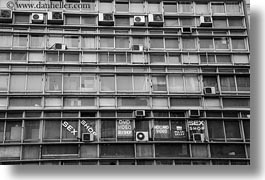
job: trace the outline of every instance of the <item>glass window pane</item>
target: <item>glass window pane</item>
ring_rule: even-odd
[[[12,36],[7,34],[2,34],[1,32],[0,37],[0,47],[4,48],[9,47],[11,47],[12,39],[11,41]]]
[[[155,144],[155,156],[158,157],[188,157],[189,155],[189,149],[187,145],[188,144]]]
[[[208,7],[209,7],[207,3],[196,3],[196,14],[209,14],[210,12]]]
[[[27,84],[27,90],[30,91],[42,91],[43,89],[43,79],[41,75],[28,75]]]
[[[211,7],[212,5],[212,9],[213,13],[224,13],[225,11],[224,3],[212,3]]]
[[[164,48],[163,39],[161,38],[150,38],[150,48]]]
[[[237,83],[237,87],[238,91],[250,91],[250,77],[246,76],[237,76],[236,79]]]
[[[44,132],[44,139],[47,140],[59,140],[60,138],[60,131],[61,121],[55,120],[47,120],[45,121]]]
[[[153,149],[152,145],[144,144],[137,144],[136,147],[136,157],[153,157]]]
[[[195,45],[195,39],[191,38],[182,38],[182,45],[183,49],[195,49],[196,48]]]
[[[116,139],[116,121],[112,120],[101,120],[101,136],[102,140],[111,140]]]
[[[208,133],[210,141],[211,140],[224,140],[224,130],[223,121],[220,120],[218,121],[209,120],[207,123],[208,129]]]
[[[233,145],[223,144],[211,144],[211,153],[212,157],[217,158],[242,158],[246,157],[245,152],[244,145],[239,145],[231,144]]]
[[[152,79],[153,92],[154,91],[165,91],[167,90],[166,77],[160,76],[156,76],[158,77],[153,76]]]
[[[134,157],[134,148],[133,144],[101,144],[100,151],[100,157],[112,157],[110,158],[117,157]]]
[[[62,136],[63,140],[77,140],[78,132],[78,121],[76,120],[63,120],[62,123]],[[77,113],[76,116],[77,118]],[[74,115],[75,117],[75,114]]]
[[[61,91],[62,89],[62,76],[60,75],[48,75],[46,82],[46,89],[52,91]]]
[[[220,77],[221,85],[221,90],[224,91],[234,91],[236,90],[235,81],[233,76],[222,76],[224,77]]]
[[[101,37],[100,40],[100,47],[103,48],[113,48],[114,46],[114,38],[110,37],[103,37],[105,38]]]
[[[9,121],[11,122],[6,122],[6,127],[5,140],[18,141],[22,140],[21,139],[22,126],[22,122],[20,121]]]
[[[104,91],[114,91],[115,89],[115,81],[114,76],[101,76],[101,90]]]
[[[155,120],[154,123],[154,137],[156,140],[165,139],[169,139],[170,137],[171,132],[170,134],[170,132],[169,121],[163,120]]]
[[[39,159],[39,157],[40,147],[37,145],[32,146],[34,145],[27,146],[29,145],[25,146],[23,146],[22,153],[23,151],[22,158],[25,159]]]
[[[191,92],[196,92],[200,91],[200,86],[199,82],[198,77],[197,75],[185,75],[185,85],[186,91]]]
[[[21,75],[12,75],[10,81],[10,90],[13,91],[25,91],[26,80],[26,76],[24,75],[25,76]]]
[[[24,131],[24,139],[27,140],[38,140],[39,138],[39,134],[40,122],[38,121],[30,121],[26,120],[24,126],[25,126]]]
[[[208,156],[208,152],[207,145],[201,145],[196,144],[192,145],[192,156],[195,157],[203,157],[207,158]]]
[[[132,83],[132,76],[117,76],[117,90],[120,91],[131,91],[133,90]]]
[[[76,91],[80,90],[80,77],[77,75],[65,75],[64,78],[64,90],[67,91]]]
[[[169,91],[172,92],[183,92],[184,90],[184,81],[182,75],[169,75]]]
[[[89,49],[93,49],[97,47],[96,41],[97,42],[95,37],[82,37],[82,48],[87,49],[85,48]]]
[[[232,48],[235,49],[246,49],[245,40],[243,39],[232,39]]]
[[[228,120],[224,121],[225,126],[226,138],[229,139],[237,138],[241,138],[240,130],[239,126],[239,122],[237,121],[231,121]]]
[[[129,48],[129,38],[127,37],[115,37],[115,47],[118,48]]]
[[[7,91],[8,89],[8,82],[9,78],[8,75],[0,74],[0,91]]]

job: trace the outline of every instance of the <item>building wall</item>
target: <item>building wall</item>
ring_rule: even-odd
[[[105,1],[94,0],[80,3],[86,6],[82,9],[57,9],[15,8],[12,12],[12,18],[0,18],[0,163],[5,164],[56,164],[141,165],[150,164],[157,165],[164,164],[177,165],[182,164],[205,165],[228,164],[242,164],[246,165],[250,163],[250,81],[249,44],[245,9],[243,1],[160,1],[135,1]],[[114,14],[114,21],[99,21],[100,13]],[[32,21],[33,13],[44,14],[44,21]],[[63,20],[49,19],[48,14],[53,11],[58,13],[52,17],[60,17],[61,11]],[[136,16],[143,16],[143,24],[135,22]],[[200,23],[203,16],[210,19],[210,23]],[[153,14],[158,15],[153,23],[150,18]],[[1,3],[1,10],[5,10],[5,0]]]

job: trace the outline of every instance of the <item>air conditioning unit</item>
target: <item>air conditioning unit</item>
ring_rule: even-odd
[[[164,21],[163,15],[161,14],[148,14],[148,25],[155,26],[162,26]]]
[[[189,117],[200,117],[200,110],[189,110]]]
[[[63,13],[61,12],[48,12],[48,21],[46,22],[53,24],[63,24]]]
[[[208,27],[212,26],[213,21],[212,23],[212,17],[210,16],[200,16],[200,26],[204,27]]]
[[[133,18],[134,22],[134,25],[137,26],[145,25],[145,16],[134,16],[134,20]]]
[[[110,26],[114,25],[114,18],[113,14],[109,13],[99,13],[99,25],[110,25]]]
[[[135,113],[135,117],[145,117],[145,110],[136,110]]]
[[[149,137],[148,136],[148,132],[136,132],[136,141],[148,141]]]
[[[182,34],[192,34],[192,28],[190,27],[183,27],[181,30]]]
[[[204,89],[204,93],[207,94],[216,94],[216,92],[215,87],[205,87]]]
[[[10,10],[0,9],[0,22],[5,22],[12,23],[12,11]]]
[[[137,51],[141,51],[141,53],[144,49],[143,45],[132,45],[132,50]]]
[[[68,47],[64,44],[60,43],[55,43],[52,47],[52,49],[61,50],[66,50],[67,48]]]
[[[40,23],[44,23],[44,14],[34,13],[32,13],[31,18],[31,22],[34,23],[38,24],[38,23],[42,24]]]
[[[82,141],[85,142],[90,142],[94,141],[94,135],[89,133],[83,133],[82,136]]]
[[[205,140],[205,135],[202,133],[193,133],[192,138],[193,136],[193,141],[198,142],[204,142]]]

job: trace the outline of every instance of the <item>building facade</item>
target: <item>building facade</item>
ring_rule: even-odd
[[[11,3],[6,0],[0,1],[0,164],[73,165],[243,165],[250,165],[250,62],[246,5],[244,0],[227,1],[223,0],[194,0],[190,1],[158,0],[21,0]]]

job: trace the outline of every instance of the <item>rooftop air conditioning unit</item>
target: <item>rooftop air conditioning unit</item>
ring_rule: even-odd
[[[204,89],[204,93],[207,94],[216,94],[216,92],[215,87],[205,87]]]
[[[32,23],[37,23],[35,24],[41,23],[39,24],[44,23],[44,14],[34,13],[32,13],[31,20]]]
[[[140,131],[141,132],[136,132],[136,141],[148,141],[149,137],[148,136],[148,132],[144,132]]]
[[[53,46],[54,49],[59,50],[66,50],[67,48],[65,44],[59,43],[55,43]]]
[[[145,25],[145,16],[134,16],[134,25],[137,26]]]
[[[48,12],[48,23],[55,24],[63,24],[63,13],[61,12]]]
[[[164,21],[163,16],[162,14],[149,14],[148,17],[148,25],[155,26],[162,26]]]
[[[145,117],[145,110],[136,110],[135,113],[135,117]]]
[[[99,25],[110,25],[110,26],[114,25],[114,18],[113,14],[109,13],[99,13]]]
[[[205,135],[202,133],[193,133],[192,137],[193,135],[193,141],[198,142],[204,142],[205,140]]]
[[[141,51],[142,52],[144,50],[143,45],[132,45],[132,50],[137,51]]]
[[[12,23],[12,11],[10,10],[0,9],[0,22],[7,22]]]
[[[189,110],[189,117],[200,117],[200,110]]]
[[[83,133],[82,136],[82,141],[85,142],[90,142],[94,141],[94,135],[89,133]]]
[[[213,22],[212,21],[212,17],[210,16],[200,16],[200,26],[205,27],[211,27]]]
[[[192,28],[190,27],[183,27],[181,30],[182,34],[192,34]]]

